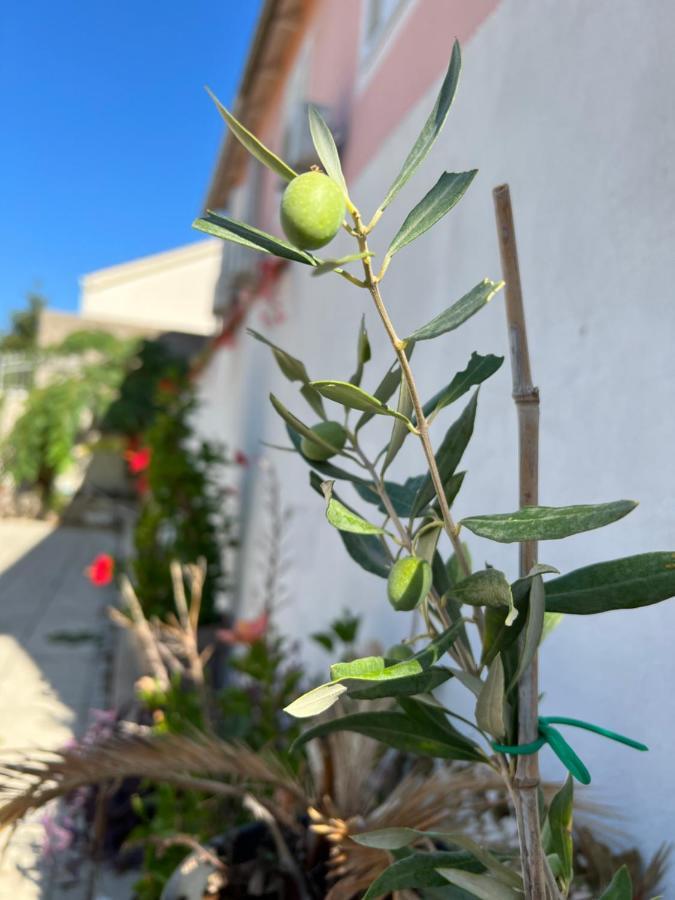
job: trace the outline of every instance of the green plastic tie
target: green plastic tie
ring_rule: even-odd
[[[601,736],[641,751],[647,751],[648,747],[644,744],[622,735],[578,719],[567,717],[539,717],[538,722],[539,737],[532,743],[510,746],[492,742],[493,749],[497,752],[512,755],[529,755],[537,752],[547,743],[566,768],[581,784],[588,785],[591,781],[591,775],[582,761],[556,728],[552,728],[552,724],[566,725],[590,731]]]

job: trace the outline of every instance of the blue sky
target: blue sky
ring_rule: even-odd
[[[54,309],[74,310],[78,303],[78,276],[103,267],[200,239],[190,226],[202,203],[225,125],[202,88],[208,83],[224,103],[230,103],[236,91],[259,11],[261,0],[162,0],[119,0],[115,4],[77,0],[6,1],[0,13],[0,241],[0,329],[6,327],[8,312],[23,305],[25,292],[38,286]]]

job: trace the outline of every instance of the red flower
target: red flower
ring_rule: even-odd
[[[125,454],[129,470],[133,475],[137,475],[147,469],[150,463],[152,452],[150,448],[146,447],[142,447],[137,450],[128,450]]]
[[[174,395],[178,393],[178,386],[175,380],[166,376],[158,381],[158,389],[163,392],[167,394]]]
[[[264,636],[269,624],[269,616],[267,612],[264,612],[254,620],[238,620],[234,625],[232,629],[219,629],[217,632],[217,639],[223,642],[231,645],[236,644],[252,644]]]
[[[238,450],[235,454],[234,458],[235,464],[239,465],[243,467],[248,467],[250,461],[247,455],[242,452],[243,451]]]
[[[111,555],[103,553],[95,557],[91,564],[86,570],[86,574],[92,584],[99,587],[108,585],[112,582],[114,573],[115,564]]]

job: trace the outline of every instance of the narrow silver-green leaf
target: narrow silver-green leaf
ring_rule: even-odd
[[[408,660],[388,666],[382,657],[366,657],[347,663],[337,663],[331,666],[331,681],[321,685],[302,695],[283,710],[295,718],[306,718],[320,714],[334,705],[342,695],[364,682],[371,682],[376,686],[382,682],[406,682],[412,677],[425,675],[419,663],[413,660]],[[382,696],[396,696],[397,692],[390,687],[389,692],[385,690]],[[409,693],[412,691],[403,689],[399,693]]]
[[[424,233],[451,210],[461,199],[475,177],[477,170],[461,173],[452,173],[444,172],[433,187],[411,211],[406,218],[388,248],[387,253],[390,257]]]
[[[454,885],[468,891],[471,895],[479,900],[522,900],[522,892],[511,888],[497,881],[489,875],[469,873],[458,869],[438,868],[438,872]]]
[[[634,897],[632,880],[627,866],[623,865],[614,875],[611,882],[599,898],[599,900],[633,900]]]
[[[349,202],[349,196],[338,153],[334,138],[327,124],[319,112],[314,106],[310,105],[308,109],[309,124],[311,136],[318,156],[328,176],[339,186],[343,193],[345,201]]]
[[[430,399],[423,407],[425,417],[435,416],[441,409],[454,402],[466,393],[471,387],[480,385],[499,369],[505,358],[492,355],[483,356],[475,352],[471,356],[470,360],[465,369],[455,375],[450,383]]]
[[[328,380],[312,381],[311,386],[317,390],[322,396],[349,408],[380,415],[392,416],[406,422],[408,427],[412,429],[412,423],[405,417],[356,385],[346,382]]]
[[[617,521],[632,511],[637,505],[636,501],[623,500],[603,504],[562,507],[525,507],[513,513],[488,515],[468,517],[461,520],[461,524],[477,535],[502,543],[517,542],[532,540],[545,540],[560,539],[579,533],[599,528]]]
[[[312,266],[317,264],[316,259],[309,253],[299,249],[282,239],[271,235],[245,223],[208,211],[206,216],[193,221],[193,228],[222,239],[235,242],[256,250],[301,263]]]
[[[409,433],[409,429],[405,423],[410,422],[413,411],[413,403],[406,379],[401,379],[397,408],[397,412],[404,418],[402,420],[397,418],[393,426],[386,454],[382,465],[381,474],[383,474],[394,459],[398,453],[402,446],[406,437]]]
[[[354,513],[332,495],[333,481],[325,481],[321,485],[326,501],[326,518],[337,530],[364,535],[380,535],[385,533],[384,529],[371,523]]]
[[[474,606],[480,606],[505,608],[508,612],[505,623],[510,626],[518,616],[518,612],[515,607],[511,587],[504,573],[494,567],[489,567],[471,574],[454,585],[450,590],[450,595],[459,602]]]
[[[343,731],[355,732],[374,739],[394,748],[419,755],[445,759],[456,759],[468,761],[485,761],[480,751],[467,739],[458,733],[454,735],[429,722],[425,725],[408,717],[404,712],[388,711],[361,712],[319,723],[306,731],[294,742],[294,748],[320,736]]]
[[[316,413],[325,419],[325,413],[320,395],[311,387],[308,373],[303,362],[290,354],[258,332],[251,328],[247,328],[248,334],[271,349],[278,366],[284,376],[292,382],[301,382],[303,386],[301,393]]]
[[[562,876],[567,887],[571,884],[573,872],[573,844],[572,835],[573,813],[573,778],[570,774],[565,783],[552,800],[549,808],[546,825],[547,839],[546,852],[556,853],[560,859],[562,870]]]
[[[284,708],[284,712],[296,718],[305,718],[318,715],[333,706],[342,694],[346,693],[348,687],[339,683],[329,682],[311,690],[302,695]]]
[[[432,851],[430,852],[414,852],[396,861],[381,873],[371,884],[363,896],[363,900],[373,900],[385,896],[401,896],[396,892],[407,892],[416,888],[415,896],[420,895],[423,888],[449,888],[448,881],[435,870],[443,866],[471,871],[480,872],[483,868],[472,855],[464,851]],[[424,892],[423,897],[432,896]],[[462,898],[468,896],[462,891]],[[442,896],[446,896],[445,891]]]
[[[440,476],[444,486],[454,474],[472,435],[477,407],[478,388],[457,420],[449,427],[435,456]],[[427,474],[416,498],[413,511],[417,513],[432,501],[436,495],[435,489],[431,476]]]
[[[234,137],[244,146],[247,151],[264,165],[288,182],[297,176],[296,172],[268,148],[254,135],[238,121],[232,113],[223,106],[212,91],[206,86],[207,92],[215,104],[220,114],[227,124]]]
[[[350,695],[353,699],[362,700],[369,700],[426,694],[434,690],[450,678],[451,674],[446,668],[432,667],[418,673],[380,680],[368,686],[351,688]]]
[[[486,868],[496,875],[505,883],[517,887],[522,886],[522,879],[517,873],[501,862],[473,839],[462,832],[424,831],[407,827],[391,827],[374,831],[351,835],[352,840],[365,847],[390,851],[400,850],[422,840],[457,846],[468,852]]]
[[[493,661],[489,668],[487,677],[477,701],[475,711],[476,722],[480,728],[499,740],[505,735],[506,730],[504,714],[505,698],[505,683],[504,670],[501,658],[499,654]]]
[[[461,53],[459,43],[455,41],[453,47],[450,63],[432,111],[406,159],[398,175],[389,190],[380,208],[385,209],[425,159],[443,127],[457,88],[461,67]]]
[[[412,517],[412,508],[416,495],[425,476],[421,475],[408,478],[403,484],[384,480],[384,487],[398,516],[407,518]],[[354,482],[357,493],[367,502],[375,504],[383,514],[387,514],[387,510],[372,483],[364,483],[361,479],[360,483]]]
[[[350,557],[364,570],[381,578],[387,578],[391,567],[391,561],[384,548],[382,539],[372,535],[357,534],[341,531],[339,535]]]
[[[275,410],[279,415],[290,427],[294,431],[333,453],[339,453],[341,449],[333,446],[314,432],[285,407],[275,395],[270,393],[269,398]]]
[[[545,586],[541,575],[536,575],[532,578],[529,596],[529,605],[525,630],[525,635],[520,652],[517,669],[510,682],[509,689],[510,691],[518,682],[534,657],[542,640],[545,616],[546,604]]]
[[[420,673],[422,668],[418,661],[411,658],[394,664],[388,665],[383,657],[377,656],[371,656],[333,664],[330,669],[331,678],[333,681],[351,679],[376,681],[399,678]]]
[[[428,323],[415,331],[407,340],[428,340],[456,329],[485,306],[504,285],[504,282],[494,282],[488,279],[484,279],[463,297]]]
[[[365,364],[371,360],[371,349],[365,324],[365,315],[362,315],[357,342],[357,364],[355,372],[350,379],[350,383],[359,387],[363,376]]]
[[[581,615],[600,613],[613,610],[638,608],[656,603],[675,597],[675,552],[664,551],[640,554],[587,566],[548,581],[546,585],[546,608],[549,613],[565,613]]]

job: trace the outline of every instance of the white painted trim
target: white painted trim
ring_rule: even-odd
[[[194,262],[218,256],[222,253],[222,243],[217,239],[208,239],[113,266],[83,275],[80,280],[81,288],[88,290],[96,290],[116,284],[132,280],[164,270],[182,266]]]

